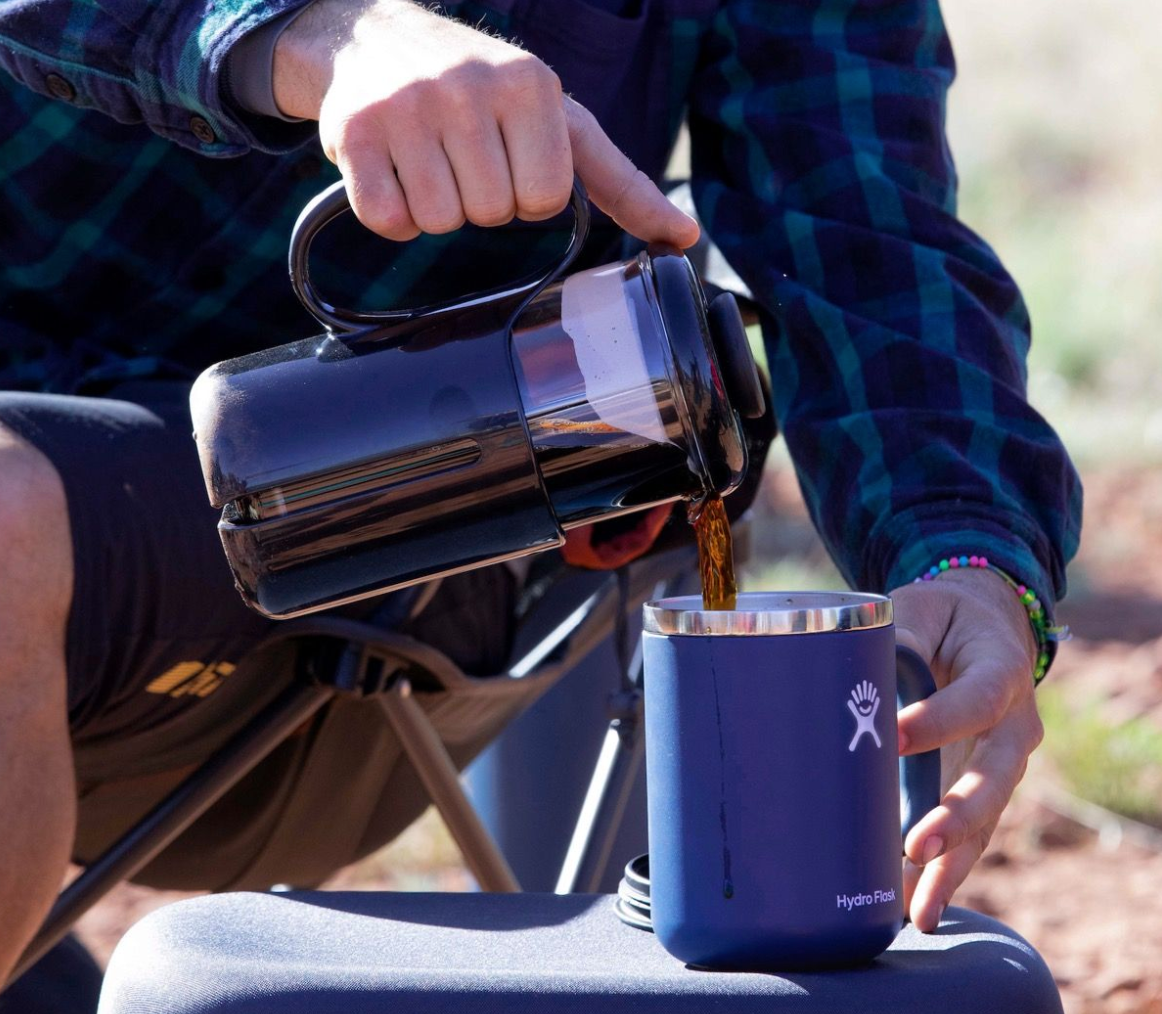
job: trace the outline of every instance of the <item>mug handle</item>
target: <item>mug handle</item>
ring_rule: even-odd
[[[292,230],[288,259],[288,268],[292,289],[306,309],[332,333],[348,333],[369,327],[416,319],[448,308],[446,304],[402,310],[357,311],[335,306],[321,298],[310,279],[309,254],[311,243],[323,228],[341,214],[351,209],[344,183],[341,179],[317,195],[302,210]],[[580,180],[574,176],[571,205],[574,216],[574,227],[567,247],[559,260],[542,274],[529,282],[493,293],[477,293],[465,298],[500,294],[530,298],[563,273],[575,259],[589,232],[590,210],[587,194]]]
[[[921,817],[939,804],[941,797],[941,767],[939,748],[922,753],[900,758],[901,810],[901,833],[904,839]],[[917,652],[902,645],[896,645],[897,693],[897,710],[931,696],[937,689],[929,667]]]

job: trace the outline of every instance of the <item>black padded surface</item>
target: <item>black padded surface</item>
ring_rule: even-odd
[[[905,1014],[909,1012],[1061,1014],[1060,997],[1040,956],[1019,936],[995,920],[961,909],[950,909],[938,932],[924,936],[908,926],[888,951],[869,967],[849,971],[779,975],[694,971],[669,956],[652,935],[619,923],[610,896],[359,893],[302,892],[291,894],[225,894],[181,902],[157,911],[133,928],[117,948],[107,972],[99,1014],[377,1014],[585,1012],[741,1012],[793,1010],[799,1014]]]

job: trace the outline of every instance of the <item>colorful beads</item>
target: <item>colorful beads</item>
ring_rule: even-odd
[[[973,555],[969,556],[950,557],[929,568],[927,572],[920,577],[916,578],[915,581],[926,581],[933,580],[942,573],[952,569],[969,568],[989,569],[987,557]]]
[[[920,576],[914,579],[914,583],[930,581],[951,570],[970,568],[989,570],[996,574],[1012,587],[1026,610],[1037,642],[1038,654],[1033,673],[1034,683],[1038,683],[1044,678],[1051,660],[1050,643],[1069,639],[1068,627],[1048,627],[1044,606],[1035,593],[1000,569],[991,565],[987,557],[975,555],[949,556],[939,561]]]

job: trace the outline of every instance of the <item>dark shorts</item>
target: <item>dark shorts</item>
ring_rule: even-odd
[[[188,385],[180,382],[140,382],[122,386],[103,398],[0,392],[0,423],[39,449],[56,466],[66,488],[75,560],[75,588],[67,635],[68,704],[74,739],[93,741],[155,727],[209,699],[225,684],[237,663],[271,628],[274,622],[245,608],[235,588],[216,530],[218,512],[209,505],[191,432],[187,401]],[[510,636],[514,596],[511,575],[502,568],[489,568],[447,581],[408,632],[438,646],[469,672],[488,674],[503,664]]]

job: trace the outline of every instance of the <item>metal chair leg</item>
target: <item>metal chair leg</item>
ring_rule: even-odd
[[[497,844],[482,822],[460,784],[459,773],[424,712],[412,697],[410,683],[400,679],[390,691],[382,695],[378,699],[424,787],[460,850],[466,864],[482,889],[489,892],[520,892],[520,886]]]

